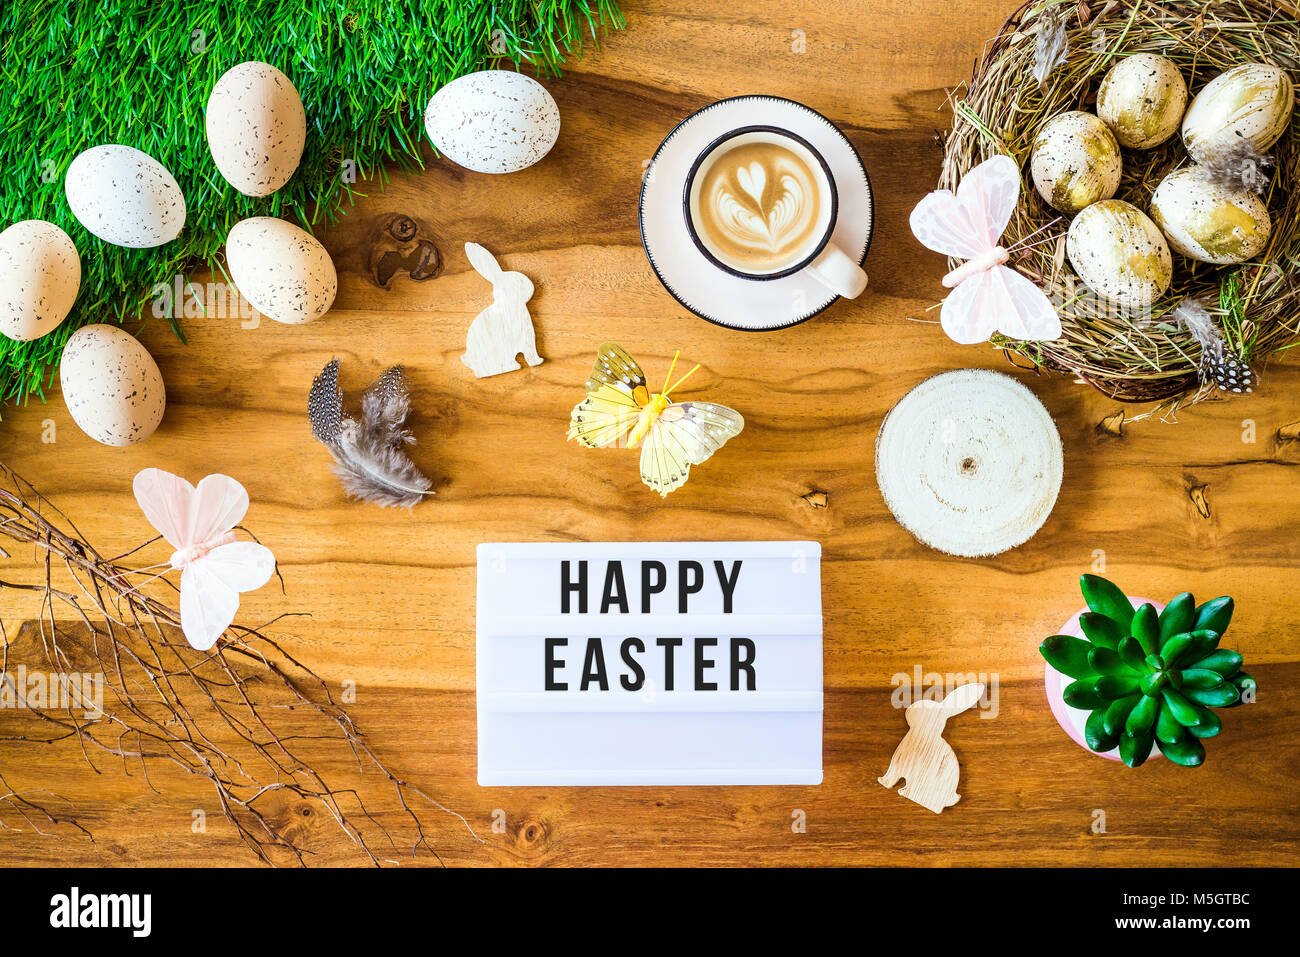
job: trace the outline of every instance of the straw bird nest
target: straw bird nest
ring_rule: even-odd
[[[947,140],[940,187],[953,189],[969,169],[999,152],[1015,158],[1026,172],[1021,202],[1001,242],[1008,250],[1023,242],[1034,243],[1012,253],[1010,264],[1042,286],[1057,305],[1063,325],[1063,338],[1049,342],[1022,342],[995,336],[994,343],[1017,360],[1070,375],[1118,400],[1160,403],[1153,411],[1170,412],[1216,393],[1219,386],[1202,372],[1202,343],[1173,312],[1189,298],[1205,303],[1215,319],[1225,352],[1258,371],[1272,355],[1300,342],[1300,123],[1293,119],[1280,140],[1269,151],[1275,164],[1263,196],[1274,223],[1271,238],[1262,254],[1244,264],[1218,268],[1175,255],[1173,285],[1148,311],[1136,317],[1087,295],[1065,256],[1066,219],[1045,204],[1029,180],[1028,163],[1037,131],[1049,118],[1070,110],[1093,111],[1101,78],[1124,56],[1143,51],[1168,57],[1180,68],[1192,97],[1220,72],[1244,63],[1263,62],[1285,69],[1300,88],[1300,10],[1294,4],[1255,0],[1110,0],[1032,0],[1015,13],[986,45],[967,88],[954,95],[955,126]],[[1123,150],[1124,174],[1116,197],[1147,211],[1153,191],[1167,173],[1190,162],[1179,135],[1153,150]],[[1034,75],[1039,34],[1063,25],[1069,51],[1041,85]]]

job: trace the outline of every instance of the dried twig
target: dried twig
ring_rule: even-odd
[[[0,741],[46,744],[75,739],[91,769],[101,771],[96,759],[105,757],[139,769],[151,789],[150,768],[171,765],[210,783],[225,818],[257,859],[272,865],[288,859],[303,865],[307,853],[268,806],[268,798],[297,799],[322,807],[372,865],[382,863],[372,846],[376,834],[393,850],[398,843],[354,789],[329,780],[314,766],[307,749],[328,740],[349,748],[359,772],[378,772],[391,786],[411,829],[410,854],[424,849],[440,861],[416,806],[422,802],[456,817],[477,841],[469,822],[393,772],[374,751],[347,711],[337,703],[324,681],[260,628],[233,625],[214,649],[197,653],[179,635],[179,612],[155,595],[175,587],[162,578],[142,590],[138,571],[119,565],[119,559],[105,559],[54,504],[8,467],[0,463],[0,537],[34,547],[40,575],[39,584],[0,582],[0,588],[31,590],[39,596],[39,612],[33,628],[46,663],[56,674],[102,674],[104,714],[93,721],[70,701],[0,711],[0,720],[34,722],[35,726],[0,736]],[[41,791],[16,791],[0,775],[0,805],[33,829],[66,824],[91,834],[68,815],[49,812],[41,802]],[[0,624],[0,680],[13,683],[9,653],[12,640]],[[297,727],[306,720],[324,728],[307,733]],[[65,572],[71,587],[56,587],[55,580]]]

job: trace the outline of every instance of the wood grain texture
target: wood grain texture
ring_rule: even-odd
[[[453,864],[979,864],[1300,864],[1300,660],[1295,583],[1300,564],[1300,366],[1278,362],[1266,370],[1260,395],[1184,411],[1178,424],[1121,424],[1119,404],[1061,378],[1018,374],[1054,413],[1065,444],[1065,483],[1055,512],[1029,544],[992,560],[958,560],[921,547],[890,518],[872,476],[873,440],[886,410],[922,378],[963,365],[1012,370],[998,352],[948,343],[933,321],[943,263],[910,238],[906,215],[937,178],[945,88],[956,85],[1014,3],[887,2],[629,2],[628,27],[548,86],[565,124],[555,149],[539,166],[503,178],[472,174],[432,158],[427,173],[376,185],[323,240],[337,260],[341,288],[332,313],[307,327],[191,318],[184,346],[156,321],[142,335],[166,376],[169,404],[161,429],[144,445],[119,451],[98,446],[78,431],[58,398],[3,413],[0,457],[39,486],[109,553],[134,546],[148,533],[129,491],[136,470],[155,465],[195,478],[221,470],[242,480],[254,503],[246,522],[278,555],[288,593],[269,587],[245,597],[242,614],[255,623],[287,610],[311,613],[279,628],[286,645],[333,684],[357,682],[356,715],[377,751],[414,782],[471,820],[482,844],[453,819],[427,815],[442,858]],[[822,543],[825,617],[825,784],[806,788],[481,789],[475,784],[474,548],[478,542],[814,538]],[[796,328],[761,335],[729,332],[687,315],[658,284],[639,246],[635,201],[644,163],[678,120],[717,97],[756,91],[790,96],[819,109],[844,129],[870,169],[878,204],[869,293]],[[1044,696],[1037,645],[1080,606],[1076,577],[1098,562],[1129,591],[1165,598],[1183,589],[1238,599],[1232,639],[1262,686],[1258,703],[1231,711],[1198,771],[1158,761],[1136,772],[1083,753],[1054,723]],[[91,774],[74,747],[0,744],[0,764],[13,785],[50,788],[74,804],[97,840],[0,830],[0,850],[11,864],[249,864],[201,785],[163,772],[151,782],[112,766]],[[747,429],[664,502],[640,484],[633,453],[582,451],[563,436],[599,342],[616,339],[660,376],[675,348],[701,367],[689,392],[740,409]],[[333,355],[341,358],[343,390],[355,395],[387,365],[404,362],[413,388],[415,457],[439,493],[409,513],[346,503],[304,416],[310,380]],[[952,721],[945,734],[961,760],[960,803],[939,817],[876,784],[906,724],[891,702],[891,675],[923,670],[997,676],[998,716]],[[467,326],[490,298],[462,252],[465,241],[480,242],[538,286],[530,304],[544,365],[477,381],[461,363]],[[361,860],[311,808],[284,807],[286,828],[323,863]],[[34,615],[30,594],[0,592],[0,613],[9,629]],[[9,580],[33,573],[25,553],[0,563]],[[323,749],[321,766],[346,775],[350,756]],[[383,782],[361,778],[362,793],[385,808]],[[208,833],[191,832],[192,810],[208,810]]]

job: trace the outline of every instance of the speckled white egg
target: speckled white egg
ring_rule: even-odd
[[[1099,88],[1096,114],[1112,130],[1121,146],[1136,149],[1150,149],[1166,141],[1178,130],[1187,106],[1188,96],[1186,83],[1177,66],[1167,57],[1149,53],[1139,53],[1123,59],[1108,71]]]
[[[1271,218],[1266,205],[1256,193],[1240,189],[1229,189],[1212,181],[1201,167],[1179,169],[1165,177],[1154,192],[1150,207],[1151,217],[1177,252],[1192,259],[1213,264],[1238,264],[1254,258],[1267,246],[1272,227]]]
[[[144,152],[125,145],[108,144],[94,147],[79,154],[69,166],[65,179],[65,190],[69,207],[84,228],[107,243],[132,248],[145,248],[159,246],[176,238],[184,226],[186,215],[185,198],[175,179],[164,166]]]
[[[1112,199],[1095,203],[1078,214],[1072,222],[1067,235],[1067,256],[1075,272],[1093,293],[1119,306],[1134,309],[1149,307],[1168,289],[1172,279],[1172,256],[1164,236],[1152,220],[1140,210],[1128,203]]]
[[[1032,179],[1039,193],[1050,206],[1071,216],[1097,201],[1112,197],[1119,187],[1122,165],[1119,144],[1110,129],[1093,114],[1077,111],[1056,115],[1042,127],[1035,138],[1031,160]]]
[[[337,273],[328,252],[315,237],[287,221],[272,217],[253,217],[239,222],[231,229],[226,242],[227,261],[231,277],[242,296],[264,315],[278,322],[293,324],[309,322],[325,314],[332,306],[338,287]]]
[[[1267,151],[1282,135],[1291,121],[1295,104],[1294,85],[1287,72],[1275,66],[1259,63],[1249,63],[1228,70],[1213,79],[1196,95],[1183,120],[1182,137],[1189,154],[1199,163],[1214,162],[1228,155],[1247,140],[1259,152]]]
[[[476,172],[509,173],[531,166],[547,154],[557,139],[560,126],[560,112],[550,93],[537,81],[520,73],[502,70],[487,70],[466,75],[442,87],[432,97],[425,111],[425,128],[435,147],[455,163]]]
[[[54,224],[39,220],[26,220],[15,223],[0,233],[0,334],[19,342],[40,338],[57,327],[67,316],[77,296],[81,275],[80,259],[74,244],[64,231]]]
[[[273,65],[258,61],[248,61],[232,67],[215,84],[207,102],[205,122],[208,145],[215,164],[224,178],[243,194],[256,197],[269,195],[279,189],[292,177],[301,160],[306,134],[306,117],[299,93],[288,77]]]
[[[122,328],[114,325],[97,324],[83,327],[71,336],[64,348],[60,364],[61,391],[68,411],[79,428],[94,440],[108,446],[123,447],[142,441],[154,432],[163,418],[166,400],[162,376],[153,358],[139,341]]]

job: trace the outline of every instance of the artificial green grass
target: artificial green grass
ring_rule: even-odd
[[[152,286],[202,262],[213,266],[231,225],[248,216],[273,215],[296,219],[306,226],[334,219],[355,194],[340,172],[344,159],[354,162],[358,180],[383,171],[385,161],[410,169],[422,166],[423,110],[432,94],[449,80],[505,59],[530,72],[554,73],[567,55],[580,55],[584,40],[625,22],[614,0],[229,0],[3,0],[0,7],[0,230],[22,219],[45,219],[62,227],[76,244],[82,263],[82,285],[73,311],[59,328],[35,342],[15,343],[0,335],[0,399],[21,401],[45,391],[67,338],[82,324],[133,319],[150,299]],[[270,62],[291,77],[303,100],[309,126],[301,166],[287,185],[269,198],[246,198],[222,178],[211,159],[205,136],[204,107],[215,81],[229,68],[248,59]],[[87,148],[106,143],[128,144],[166,165],[184,192],[189,214],[180,238],[155,249],[124,249],[95,238],[78,224],[66,204],[63,176],[74,157]]]

